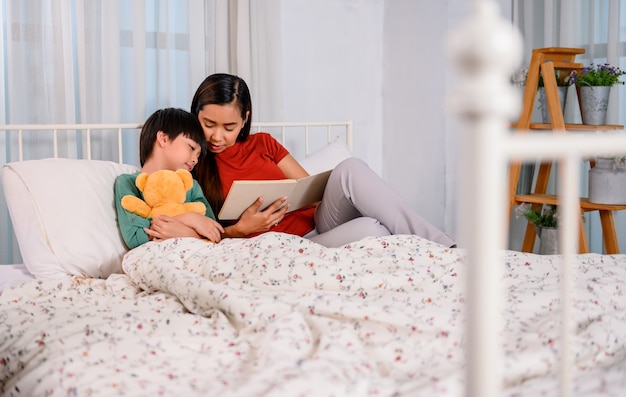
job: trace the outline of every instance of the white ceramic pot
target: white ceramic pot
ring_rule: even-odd
[[[589,192],[588,197],[590,202],[600,204],[626,204],[626,170],[615,167],[615,162],[613,158],[598,158],[594,167],[589,170]]]

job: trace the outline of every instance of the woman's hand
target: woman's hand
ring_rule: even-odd
[[[236,224],[225,228],[225,237],[244,237],[250,234],[254,233],[267,231],[280,222],[284,217],[289,205],[283,205],[288,197],[283,197],[275,201],[262,211],[259,210],[263,203],[263,198],[259,197],[254,203],[243,212]]]

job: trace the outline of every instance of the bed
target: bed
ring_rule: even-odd
[[[493,231],[483,231],[456,250],[411,235],[366,238],[339,248],[326,248],[301,237],[272,232],[250,239],[227,239],[217,244],[182,238],[144,244],[127,252],[116,229],[111,182],[117,174],[135,169],[120,156],[112,161],[55,159],[14,161],[2,169],[5,192],[28,273],[14,268],[21,275],[0,291],[0,393],[5,396],[217,395],[222,396],[522,396],[621,396],[626,388],[626,259],[625,255],[570,254],[572,247],[566,244],[564,255],[539,255],[500,249]],[[339,141],[325,133],[322,147],[304,151],[300,158],[309,172],[324,169],[350,155],[351,129],[347,122],[346,133]],[[466,123],[469,130],[490,117],[503,123],[504,117],[488,107],[472,111]],[[534,141],[502,141],[502,155],[495,156],[496,166],[517,147],[523,157]],[[467,190],[468,204],[493,196]],[[291,138],[299,148],[308,147],[308,138]],[[602,151],[600,140],[583,146]],[[464,232],[474,220],[465,212]],[[476,165],[495,170],[491,163]],[[85,219],[99,228],[85,227]],[[483,386],[482,378],[493,378]]]
[[[248,240],[228,239],[216,245],[193,239],[177,239],[148,243],[127,253],[117,233],[111,184],[116,174],[136,169],[122,161],[45,159],[16,161],[3,167],[3,182],[26,265],[6,268],[14,276],[0,292],[0,390],[3,395],[190,395],[309,395],[460,396],[465,388],[466,302],[467,250],[444,247],[412,235],[365,239],[340,248],[328,249],[301,237],[272,232]],[[560,256],[543,256],[503,250],[499,263],[504,290],[502,345],[504,353],[503,390],[507,396],[557,395],[560,327],[555,318],[559,305]],[[576,395],[619,395],[623,389],[626,369],[626,301],[624,297],[625,259],[620,255],[578,255],[575,264],[575,339],[576,375],[573,386]],[[330,166],[351,154],[345,138],[325,137],[330,143],[301,160],[310,172]],[[84,226],[84,219],[100,226],[94,231]]]

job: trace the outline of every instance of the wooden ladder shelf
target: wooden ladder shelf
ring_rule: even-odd
[[[583,65],[575,62],[576,55],[586,52],[581,48],[569,48],[551,47],[533,50],[527,76],[522,105],[522,109],[518,122],[513,125],[520,134],[533,129],[551,130],[555,133],[564,133],[568,130],[598,130],[623,129],[622,125],[608,125],[594,126],[578,124],[565,124],[559,98],[556,77],[556,70],[570,71],[581,69]],[[529,194],[517,195],[517,188],[521,167],[521,163],[511,163],[509,170],[509,186],[510,208],[525,203],[529,203],[536,209],[540,209],[544,204],[555,205],[559,204],[557,195],[546,195],[552,163],[548,162],[542,162],[539,169],[533,191]],[[613,216],[613,211],[626,209],[626,205],[611,205],[591,203],[584,196],[580,200],[580,212],[599,211],[606,254],[619,254],[619,249]],[[531,123],[537,89],[541,75],[550,117],[550,124],[542,123]],[[535,244],[536,232],[532,223],[528,222],[522,247],[522,252],[532,252]],[[581,218],[579,233],[579,253],[585,253],[589,251],[583,223]]]

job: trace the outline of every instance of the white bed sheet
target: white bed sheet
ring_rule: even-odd
[[[114,274],[105,280],[78,277],[62,280],[36,281],[0,292],[0,394],[19,389],[23,395],[43,395],[59,389],[74,395],[299,396],[399,396],[460,397],[464,389],[465,302],[465,254],[413,236],[393,236],[365,239],[338,249],[325,248],[306,239],[279,233],[269,233],[250,239],[227,239],[215,246],[195,239],[175,239],[145,244],[126,254],[123,275]],[[507,291],[502,314],[504,331],[503,397],[558,396],[559,329],[559,257],[503,252],[502,279]],[[575,272],[575,334],[572,354],[575,359],[574,396],[622,396],[626,386],[626,299],[626,256],[588,255],[578,257]]]
[[[19,284],[28,281],[36,279],[28,270],[24,264],[9,264],[7,265],[0,265],[0,290],[2,290]]]

